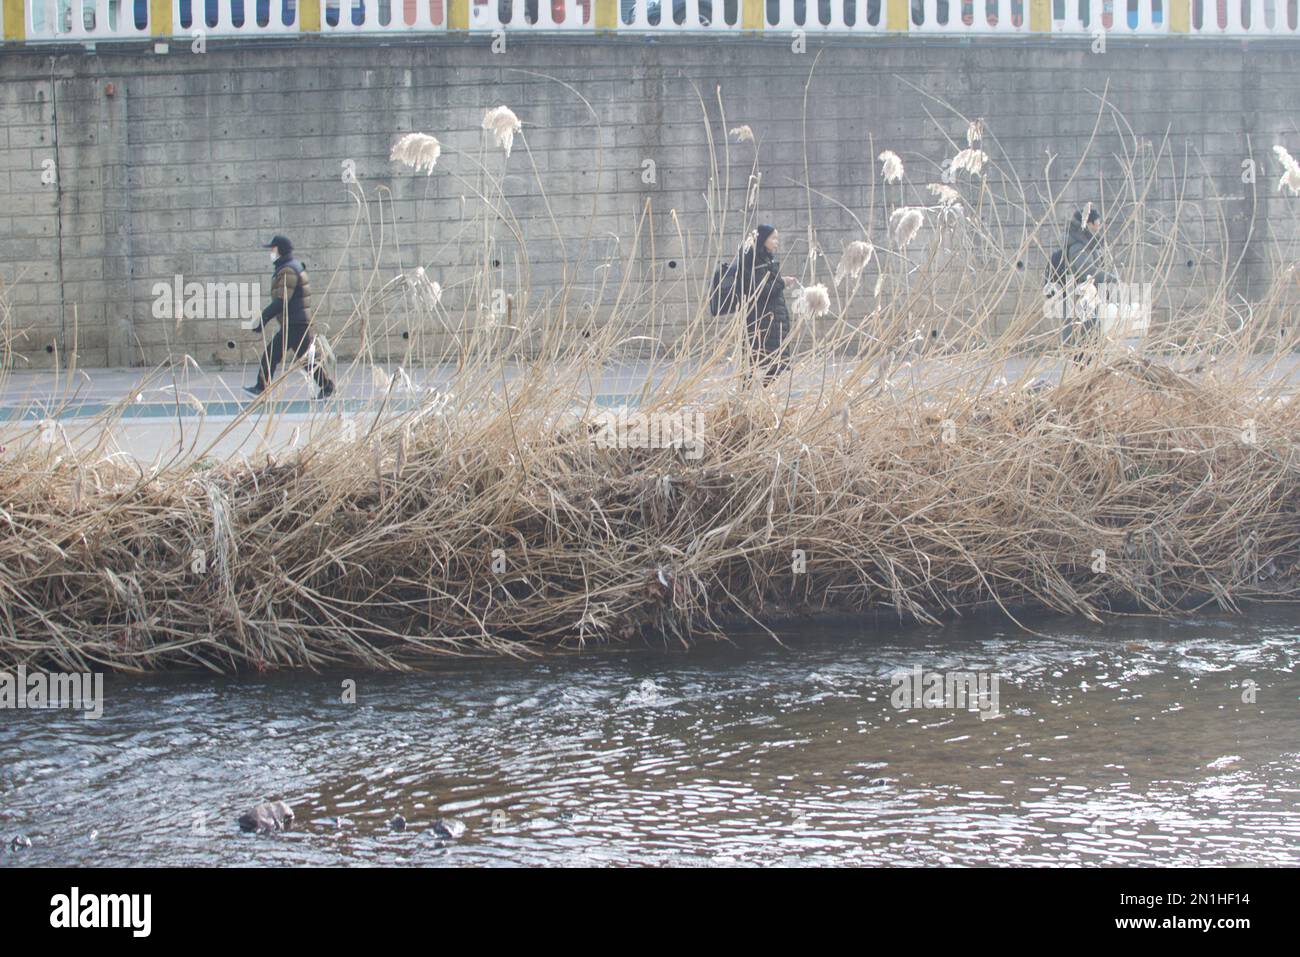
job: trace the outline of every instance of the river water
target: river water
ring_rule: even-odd
[[[1300,865],[1300,610],[1264,608],[1243,617],[1199,616],[1174,622],[1132,619],[1102,626],[1055,618],[1029,621],[1036,634],[988,618],[935,628],[838,623],[696,647],[691,650],[625,649],[531,662],[469,661],[418,675],[304,674],[228,679],[191,675],[107,679],[102,719],[57,710],[0,712],[0,866],[66,865],[363,864],[770,865],[775,864]],[[907,707],[896,674],[982,674],[990,697],[958,707]],[[296,811],[295,829],[275,835],[241,835],[234,820],[249,805],[283,797]],[[431,825],[442,818],[466,825],[458,839],[440,840]],[[18,833],[31,838],[31,848],[7,849]],[[402,832],[388,824],[400,812],[410,822]],[[355,681],[355,703],[343,703],[348,681]]]

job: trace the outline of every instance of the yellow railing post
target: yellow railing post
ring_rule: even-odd
[[[26,12],[24,0],[3,0],[4,26],[4,40],[9,41],[25,41]]]
[[[888,0],[886,11],[886,29],[893,32],[907,32],[910,28],[910,0]]]
[[[1052,33],[1052,0],[1030,0],[1029,19],[1029,31],[1036,33]]]
[[[743,0],[741,23],[742,29],[746,31],[763,31],[766,25],[765,12],[765,0]]]
[[[469,24],[469,0],[449,0],[447,14],[447,26],[449,30],[467,31]],[[549,2],[549,0],[540,0],[540,2]]]
[[[171,37],[173,33],[172,6],[170,0],[150,0],[149,9],[150,32],[153,37]]]
[[[1169,29],[1171,33],[1190,33],[1190,0],[1168,0]]]
[[[619,5],[617,0],[595,0],[594,21],[594,28],[598,31],[612,31],[617,29],[617,24]]]
[[[298,0],[299,22],[299,32],[321,32],[321,0]]]

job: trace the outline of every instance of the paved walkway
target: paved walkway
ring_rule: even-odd
[[[242,390],[256,379],[257,366],[207,373],[193,369],[82,369],[70,377],[54,370],[11,372],[0,377],[0,444],[44,439],[83,448],[98,447],[102,456],[128,456],[144,462],[164,462],[176,456],[251,457],[295,447],[319,433],[338,430],[340,418],[374,409],[387,398],[389,408],[400,410],[418,405],[427,390],[452,379],[454,368],[415,369],[390,392],[380,378],[396,371],[343,363],[336,394],[327,401],[316,400],[316,387],[301,370],[281,377],[266,396],[255,399]],[[634,404],[650,370],[647,365],[631,363],[607,368],[593,388],[599,405]],[[506,369],[509,380],[521,374],[521,366]],[[105,436],[104,421],[111,422]]]
[[[410,386],[387,391],[376,372],[366,365],[350,370],[344,362],[337,393],[329,401],[316,401],[314,384],[299,370],[281,378],[269,396],[254,400],[241,387],[256,380],[256,366],[205,374],[192,368],[175,371],[143,369],[84,369],[71,377],[51,370],[10,372],[0,376],[0,444],[44,440],[97,448],[102,456],[127,457],[147,463],[163,463],[178,456],[251,457],[280,452],[340,428],[340,418],[373,409],[387,394],[390,408],[410,407],[419,401],[422,392],[452,378],[454,369],[415,369],[410,374]],[[646,363],[630,363],[606,368],[599,381],[591,384],[598,405],[634,404],[651,370]],[[1034,367],[1019,359],[991,372],[986,366],[968,372],[990,382],[1001,376],[1012,382],[1040,376],[1051,382],[1059,378],[1060,367],[1040,360]],[[915,384],[954,367],[950,359],[918,365],[910,371]],[[1300,386],[1300,361],[1288,355],[1274,372]],[[105,436],[102,415],[117,411]],[[507,378],[518,376],[521,367],[507,368]]]

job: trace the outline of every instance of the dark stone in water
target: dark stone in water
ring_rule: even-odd
[[[241,815],[238,821],[241,830],[249,832],[268,833],[289,829],[294,820],[294,814],[290,806],[282,800],[260,804]]]
[[[466,827],[463,822],[453,819],[440,819],[432,825],[432,832],[438,839],[453,840],[462,836],[466,831]]]
[[[405,831],[407,826],[407,821],[401,814],[397,814],[389,823],[391,829],[395,831]]]
[[[10,848],[15,852],[32,846],[31,839],[24,835],[18,835],[13,837],[10,843]]]
[[[869,786],[874,787],[885,787],[889,785],[889,779],[885,778],[876,778],[869,781]]]

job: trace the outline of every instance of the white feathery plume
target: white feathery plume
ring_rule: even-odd
[[[837,285],[846,277],[857,280],[874,253],[874,248],[870,242],[855,240],[847,245],[842,255],[835,274],[834,281]]]
[[[922,209],[918,207],[900,207],[891,214],[890,221],[891,228],[894,232],[897,244],[901,247],[905,247],[911,243],[918,233],[924,222]]]
[[[1274,145],[1274,152],[1285,171],[1279,183],[1279,191],[1288,189],[1295,195],[1300,195],[1300,165],[1282,145]]]
[[[904,167],[900,158],[895,152],[887,150],[878,155],[878,159],[882,164],[882,175],[886,183],[895,183],[901,181],[904,175]]]
[[[939,205],[944,207],[953,206],[959,203],[961,198],[957,190],[947,185],[940,183],[932,183],[928,185],[929,191],[936,196]]]
[[[441,146],[437,139],[430,135],[419,133],[410,133],[405,135],[393,146],[389,160],[400,162],[418,171],[424,168],[430,176],[441,152]]]
[[[514,134],[520,131],[521,125],[517,117],[509,107],[502,105],[486,111],[482,123],[482,128],[494,134],[498,145],[503,148],[508,159],[512,148]]]
[[[738,142],[754,142],[754,136],[751,127],[747,125],[743,125],[731,129],[728,134],[735,137]]]
[[[979,118],[969,123],[966,134],[967,141],[969,146],[973,147],[976,143],[981,141],[985,130],[983,118]]]
[[[988,156],[983,150],[968,148],[960,151],[951,161],[950,170],[954,173],[964,170],[973,175],[982,175],[984,165],[988,162]]]
[[[822,284],[804,287],[800,295],[795,302],[795,311],[797,315],[815,319],[825,315],[830,311],[830,298],[826,286]]]

